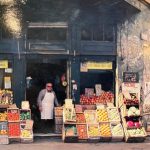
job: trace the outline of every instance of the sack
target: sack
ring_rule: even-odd
[[[29,101],[22,101],[21,105],[21,109],[30,109]]]

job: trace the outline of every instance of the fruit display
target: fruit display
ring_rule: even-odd
[[[97,117],[97,121],[100,122],[108,122],[109,121],[107,111],[106,109],[97,109],[96,111]]]
[[[12,104],[13,102],[13,92],[9,90],[0,90],[0,106],[2,104],[3,105],[8,104]]]
[[[84,112],[86,123],[96,123],[96,111],[94,110],[85,110]]]
[[[73,107],[65,107],[63,113],[63,115],[64,113],[63,118],[65,122],[68,121],[76,121],[76,117],[75,110]]]
[[[79,140],[80,139],[87,139],[88,138],[87,135],[87,125],[77,125],[77,131]]]
[[[99,126],[98,124],[88,124],[88,128],[87,133],[88,131],[88,136],[89,138],[92,137],[90,138],[95,137],[100,137],[100,133]]]
[[[115,108],[112,108],[108,107],[107,109],[108,115],[108,119],[109,117],[110,122],[120,122],[120,116],[117,108],[113,107]]]
[[[111,133],[110,124],[108,123],[101,123],[100,126],[100,136],[105,137],[111,137]]]
[[[75,125],[69,125],[65,127],[65,136],[76,136],[77,134],[77,130]]]
[[[20,137],[20,123],[8,123],[8,133],[9,137]]]
[[[21,138],[33,138],[33,135],[32,130],[28,130],[24,129],[22,130],[21,131]]]
[[[138,136],[140,137],[141,136],[145,136],[145,133],[144,128],[141,128],[137,129],[128,129],[127,131],[129,135],[129,136],[133,137],[136,136],[134,137]]]
[[[139,116],[140,115],[140,111],[139,108],[134,107],[136,106],[131,106],[127,111],[127,113],[128,117],[133,116]]]
[[[20,119],[21,121],[29,119],[31,119],[31,115],[30,110],[20,110]]]
[[[90,105],[99,103],[106,104],[108,102],[112,102],[113,104],[114,100],[114,94],[110,92],[104,92],[99,96],[95,96],[95,95],[91,97],[87,97],[86,95],[81,95],[80,98],[80,103],[82,104],[86,104]]]
[[[8,121],[19,121],[20,120],[19,109],[8,109],[7,115],[8,119]]]
[[[123,128],[121,124],[121,123],[117,124],[111,124],[111,130],[112,136],[124,136],[124,133]]]
[[[79,123],[85,123],[86,121],[85,122],[85,117],[83,113],[76,113],[76,122]]]
[[[8,131],[7,122],[0,122],[0,135],[7,135],[8,133]]]
[[[0,121],[7,121],[7,112],[6,111],[2,113],[0,113]]]

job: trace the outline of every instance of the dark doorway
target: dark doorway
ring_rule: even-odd
[[[45,84],[48,82],[50,82],[53,84],[53,88],[56,94],[58,101],[60,105],[63,105],[64,101],[64,100],[66,97],[66,86],[63,86],[62,81],[62,76],[66,76],[67,66],[67,61],[65,60],[57,60],[49,61],[45,63],[39,62],[34,62],[30,60],[29,60],[27,64],[27,70],[26,77],[27,81],[26,92],[26,99],[29,100],[32,113],[32,118],[34,121],[34,133],[42,133],[41,126],[40,112],[37,106],[37,98],[40,91],[40,90],[45,88]],[[47,128],[46,132],[49,133],[54,132],[54,120],[52,121],[48,121],[47,124],[46,128]]]

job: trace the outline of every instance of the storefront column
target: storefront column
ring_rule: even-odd
[[[73,57],[71,63],[72,61],[71,66],[71,81],[72,79],[71,84],[71,89],[72,97],[73,99],[73,95],[74,93],[75,103],[79,103],[80,101],[80,62],[78,57],[74,58],[76,57]],[[74,86],[73,88],[73,84],[76,84],[77,86],[77,90],[73,90]],[[75,83],[72,82],[75,81]]]
[[[25,86],[26,88],[25,84],[26,86],[25,79],[25,75],[26,71],[25,60],[24,56],[21,56],[19,59],[16,55],[14,58],[14,78],[13,82],[14,86],[12,87],[14,87],[13,92],[14,90],[14,104],[15,102],[17,106],[20,107],[21,105],[21,101],[25,100]]]

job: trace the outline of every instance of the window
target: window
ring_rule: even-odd
[[[28,34],[27,38],[30,40],[39,40],[48,41],[46,42],[51,41],[65,41],[67,38],[67,28],[30,28],[29,27]]]
[[[110,42],[114,41],[113,26],[114,25],[104,24],[99,24],[101,25],[97,25],[82,27],[81,32],[81,40],[86,41],[110,41]]]

